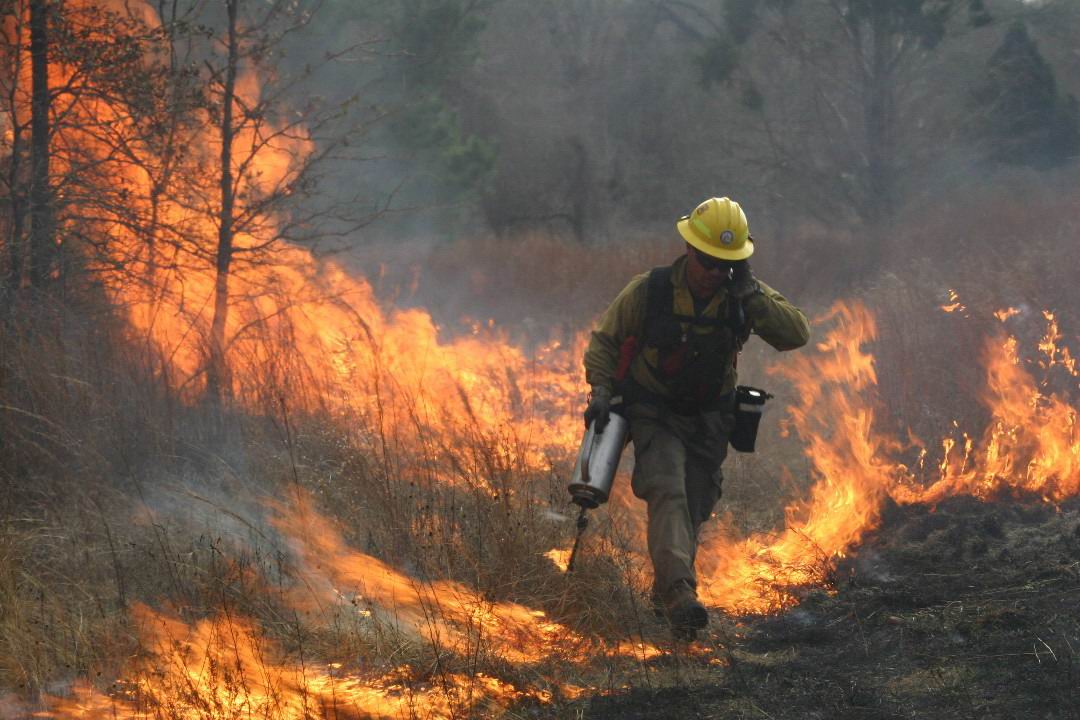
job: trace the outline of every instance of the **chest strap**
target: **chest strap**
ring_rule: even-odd
[[[729,328],[740,347],[748,335],[745,316],[740,302],[727,302],[727,312],[724,318],[715,318],[693,315],[677,314],[674,309],[674,287],[672,283],[673,265],[652,268],[647,279],[647,295],[644,339],[650,344],[664,334],[664,327],[670,325],[672,319],[698,327]]]

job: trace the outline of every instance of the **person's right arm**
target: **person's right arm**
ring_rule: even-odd
[[[592,387],[603,387],[613,391],[615,373],[618,366],[620,349],[627,338],[643,334],[646,310],[648,273],[634,278],[619,294],[604,313],[597,328],[593,332],[584,356],[586,380]]]

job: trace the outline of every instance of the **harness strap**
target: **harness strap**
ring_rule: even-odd
[[[646,339],[650,337],[650,331],[663,321],[665,317],[673,312],[674,302],[674,290],[671,280],[673,266],[654,267],[649,273],[647,284],[647,294],[645,327],[644,332]]]
[[[676,313],[674,306],[673,265],[653,268],[648,275],[645,320],[642,337],[628,337],[620,348],[618,364],[614,379],[626,403],[640,401],[663,402],[682,414],[694,414],[700,411],[704,403],[710,406],[722,406],[734,396],[730,393],[710,399],[702,386],[683,388],[683,392],[670,388],[676,394],[671,397],[662,397],[646,390],[630,376],[629,370],[632,363],[646,347],[653,347],[660,351],[661,366],[655,369],[646,365],[648,371],[660,384],[668,386],[668,381],[656,372],[668,377],[677,374],[690,349],[688,342],[696,343],[696,333],[682,332],[680,322],[695,327],[707,327],[719,332],[728,331],[731,341],[731,361],[734,366],[743,344],[748,337],[749,330],[740,302],[728,302],[725,317],[690,316]]]
[[[672,283],[673,265],[654,267],[649,273],[647,284],[647,294],[645,328],[645,336],[649,336],[650,330],[666,320],[673,318],[680,322],[685,322],[693,325],[715,327],[729,327],[738,336],[737,329],[733,323],[734,318],[730,317],[723,319],[679,314],[674,312],[674,287]],[[744,322],[738,321],[740,331]]]
[[[686,315],[674,313],[674,287],[672,283],[673,265],[654,267],[649,273],[647,281],[647,293],[645,327],[645,339],[649,339],[651,332],[666,320],[673,318],[678,321],[700,326],[730,328],[740,347],[748,335],[745,316],[740,302],[727,302],[727,317],[722,318],[699,317],[695,315]]]

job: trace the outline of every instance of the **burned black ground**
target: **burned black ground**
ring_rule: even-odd
[[[592,698],[573,709],[586,718],[632,720],[671,718],[1080,718],[1080,501],[1057,507],[1034,500],[983,501],[959,496],[931,508],[926,506],[888,507],[880,527],[837,567],[835,593],[812,592],[794,609],[770,617],[714,618],[713,634],[706,642],[721,646],[715,672],[695,672],[696,655],[676,650],[665,661],[686,664],[688,681],[682,686],[635,690]]]

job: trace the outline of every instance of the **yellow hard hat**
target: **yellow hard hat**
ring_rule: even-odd
[[[680,219],[677,223],[677,228],[681,236],[693,247],[708,255],[725,260],[735,261],[749,258],[754,253],[754,245],[750,235],[746,216],[738,203],[726,197],[709,199],[699,204],[691,214]]]

